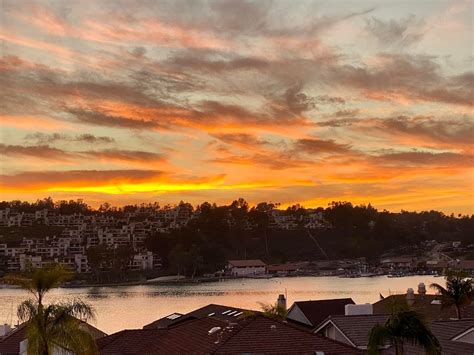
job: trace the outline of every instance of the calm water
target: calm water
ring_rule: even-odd
[[[418,283],[423,282],[428,286],[432,282],[442,283],[444,279],[427,276],[416,276],[400,278],[388,278],[384,276],[371,278],[304,277],[288,278],[227,280],[223,282],[181,286],[141,286],[119,287],[99,287],[68,289],[57,289],[51,292],[48,300],[53,300],[78,297],[90,303],[97,311],[96,327],[108,333],[124,329],[140,328],[144,325],[176,311],[184,313],[211,303],[254,309],[259,309],[258,302],[272,303],[276,301],[278,294],[287,292],[289,306],[295,301],[302,300],[351,297],[356,303],[374,302],[379,299],[379,294],[404,293],[409,286],[417,290]],[[16,307],[27,295],[24,291],[17,289],[0,289],[0,322],[16,323]]]

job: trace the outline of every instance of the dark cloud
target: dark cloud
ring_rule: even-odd
[[[403,116],[399,116],[376,120],[375,126],[397,135],[403,134],[411,136],[416,136],[426,140],[440,143],[459,144],[474,144],[474,120],[470,117],[454,119],[436,119],[432,117],[418,116],[413,117]]]
[[[354,117],[361,111],[358,109],[348,109],[344,110],[341,110],[337,111],[332,114],[335,117]]]
[[[84,159],[101,159],[107,161],[116,161],[133,162],[148,163],[165,162],[166,158],[162,155],[157,153],[151,152],[131,150],[114,149],[79,151],[67,151],[60,149],[51,147],[47,145],[30,146],[10,145],[0,144],[0,153],[5,156],[17,156],[30,157],[48,160],[61,161],[70,161]]]
[[[125,117],[117,116],[113,116],[109,115],[89,109],[84,109],[70,108],[67,112],[73,116],[76,120],[80,122],[94,125],[114,127],[122,128],[141,129],[145,129],[156,128],[160,126],[155,122],[147,120],[134,119]]]
[[[80,152],[81,155],[85,155],[91,158],[101,159],[108,160],[116,160],[134,162],[153,163],[166,161],[166,158],[162,155],[157,153],[142,151],[125,150],[115,149],[105,149],[107,150],[88,151],[84,151]]]
[[[260,58],[254,57],[245,57],[237,55],[234,53],[212,50],[194,49],[186,49],[188,50],[180,51],[167,59],[161,64],[175,69],[182,69],[186,68],[193,71],[216,74],[242,70],[263,70],[270,67],[271,63],[270,61]]]
[[[345,104],[346,100],[345,99],[341,97],[337,97],[325,95],[320,95],[315,98],[315,99],[318,104]]]
[[[460,167],[458,166],[470,167],[474,162],[474,155],[470,154],[464,154],[448,152],[440,153],[417,151],[412,151],[410,152],[397,152],[380,155],[374,158],[375,162],[385,165],[398,165],[405,166],[409,165],[420,166],[426,165],[435,166],[451,166]]]
[[[325,121],[321,121],[317,122],[317,125],[321,127],[348,127],[353,125],[353,124],[358,122],[359,121],[353,118],[343,118],[341,119],[333,119]]]
[[[422,20],[417,20],[413,14],[407,17],[399,20],[384,21],[375,17],[372,17],[366,21],[366,30],[374,36],[378,43],[380,45],[384,47],[390,46],[399,47],[405,47],[410,46],[420,41],[424,35],[424,31],[423,27],[424,23]]]
[[[142,58],[146,53],[146,48],[142,47],[136,47],[131,51],[131,55],[135,57],[136,58]]]
[[[256,136],[252,134],[242,133],[230,133],[228,134],[212,134],[212,137],[216,138],[223,142],[227,144],[234,145],[238,145],[250,147],[256,147],[269,144],[269,142],[265,140],[260,139]]]
[[[106,144],[116,142],[113,138],[105,136],[96,136],[92,134],[82,134],[74,136],[70,136],[65,134],[55,133],[49,134],[38,132],[25,136],[25,141],[33,141],[39,145],[49,144],[62,141],[67,142],[81,142],[85,143],[98,144],[102,143]]]
[[[235,165],[257,166],[273,170],[280,170],[304,167],[313,164],[311,161],[300,159],[294,155],[286,154],[279,152],[273,153],[260,153],[249,155],[230,155],[225,157],[208,160],[208,162],[216,164]]]
[[[305,94],[302,90],[302,85],[295,85],[294,87],[288,88],[283,96],[286,106],[290,112],[295,114],[300,115],[305,112],[316,108],[315,99]]]
[[[313,138],[305,138],[303,139],[299,139],[294,142],[294,148],[296,151],[303,152],[309,154],[343,154],[351,152],[351,146],[347,144],[340,144],[333,140],[328,140]]]
[[[397,100],[401,95],[405,101],[415,100],[434,102],[441,102],[459,105],[473,106],[473,87],[469,83],[470,73],[465,73],[461,76],[445,77],[440,72],[440,67],[432,57],[426,56],[417,56],[397,54],[383,54],[378,57],[380,64],[373,66],[361,66],[345,65],[333,66],[324,73],[326,82],[336,83],[361,90],[368,98],[378,100]]]
[[[75,155],[64,151],[60,149],[54,148],[47,145],[31,146],[12,145],[0,144],[0,153],[5,156],[17,157],[15,156],[31,157],[48,160],[70,160],[75,158]]]

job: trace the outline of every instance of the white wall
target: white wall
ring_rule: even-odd
[[[255,267],[231,267],[231,274],[235,276],[248,276],[253,275],[264,274],[265,272],[265,266],[257,266]]]
[[[287,318],[301,323],[306,324],[310,326],[313,326],[305,316],[304,314],[296,304],[290,309],[290,310],[287,316]]]
[[[468,343],[474,344],[474,329],[460,338],[456,340],[456,341]]]

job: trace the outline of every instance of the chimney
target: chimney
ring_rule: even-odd
[[[7,324],[2,324],[4,325],[0,325],[0,338],[4,337],[5,336],[12,330],[10,326]]]
[[[411,306],[414,304],[415,300],[415,296],[413,288],[408,288],[407,291],[406,297],[408,305]]]
[[[287,309],[286,300],[285,296],[282,294],[281,293],[278,297],[277,302],[277,306],[282,308],[286,310]]]
[[[418,294],[423,295],[427,294],[426,293],[426,287],[424,283],[419,283],[418,288]]]
[[[368,303],[364,304],[346,304],[345,307],[345,314],[346,316],[353,315],[369,315],[373,314],[373,308],[372,304]]]

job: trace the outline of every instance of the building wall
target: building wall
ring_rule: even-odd
[[[295,321],[312,326],[312,325],[309,321],[304,315],[303,313],[297,305],[293,306],[295,307],[292,307],[287,316],[287,318],[288,318]]]
[[[265,266],[260,266],[256,267],[231,267],[231,274],[234,276],[247,276],[263,274],[265,273]]]
[[[324,335],[329,338],[346,344],[350,346],[353,346],[346,338],[335,326],[330,323],[324,328]]]
[[[471,330],[470,332],[466,334],[462,337],[457,340],[458,341],[468,343],[474,344],[474,330]]]

